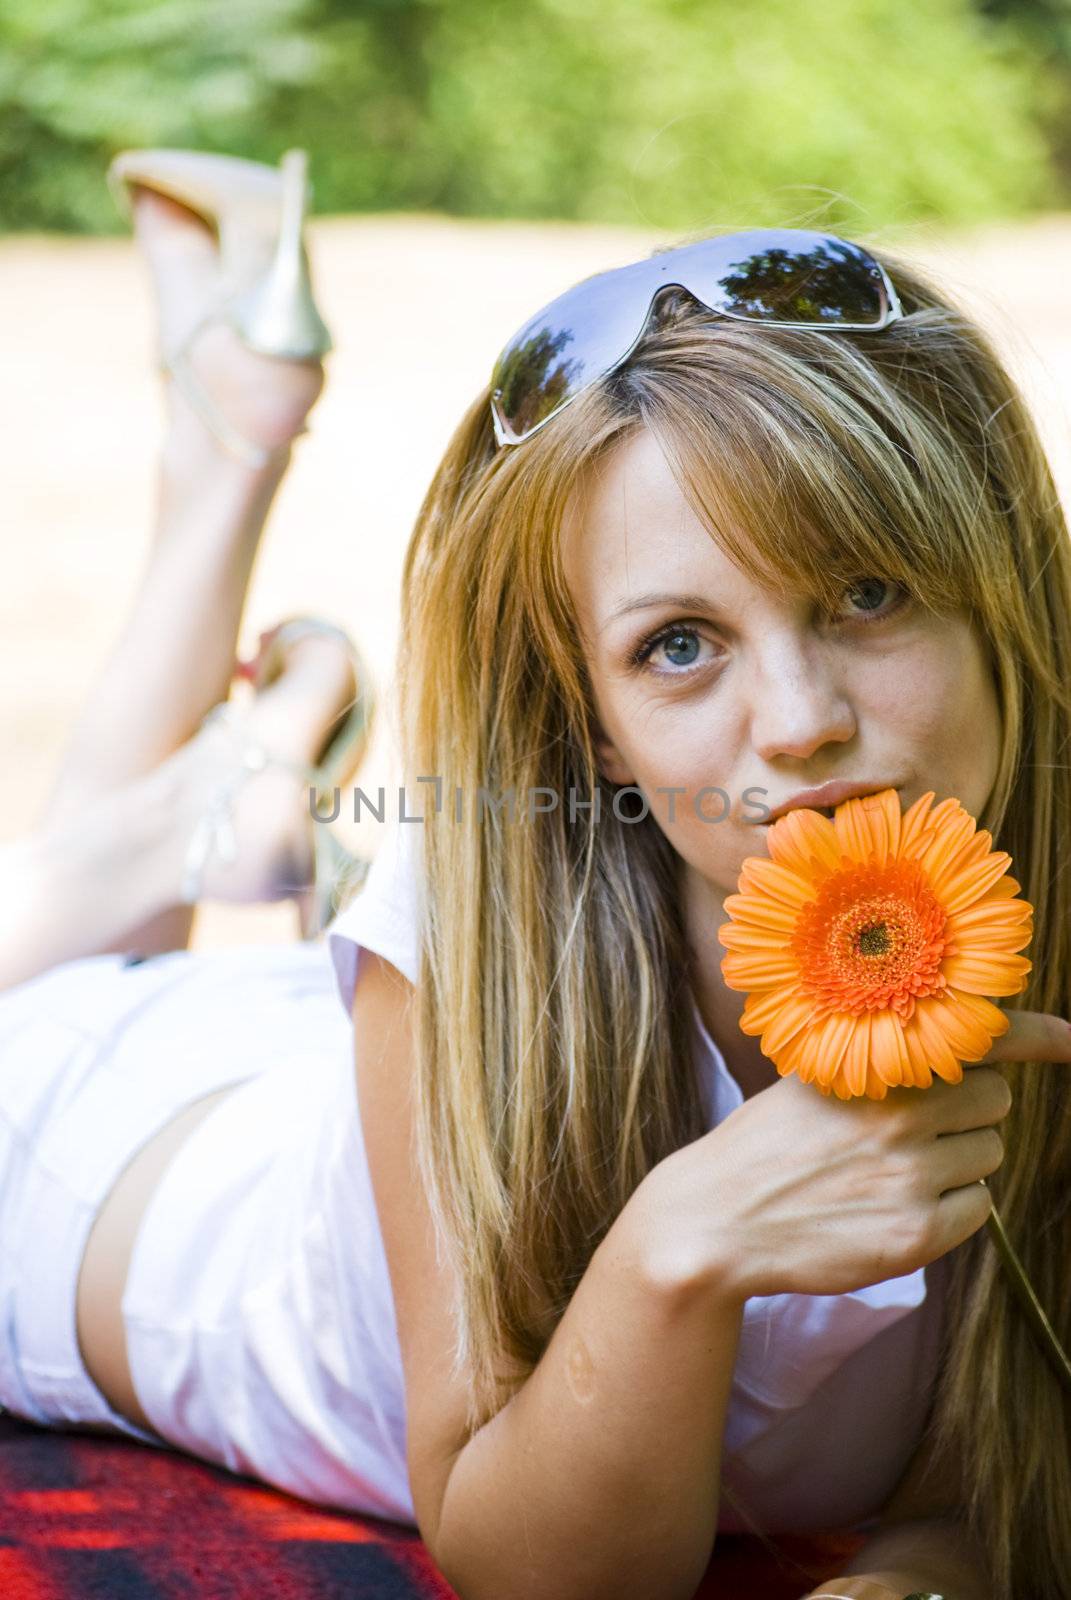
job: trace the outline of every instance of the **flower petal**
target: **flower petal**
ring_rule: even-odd
[[[970,1013],[986,1030],[992,1039],[1002,1037],[1011,1027],[1011,1016],[982,996],[956,989],[947,991],[954,999],[961,1009]]]
[[[950,954],[942,963],[942,973],[949,985],[973,994],[989,996],[1005,996],[1021,993],[1025,985],[1025,979],[1033,964],[1026,958],[1018,955],[998,953],[992,955],[971,952]]]
[[[868,1065],[866,1088],[866,1093],[868,1098],[881,1100],[887,1097],[888,1086],[880,1079],[871,1061]]]
[[[851,798],[837,807],[832,821],[842,853],[854,862],[867,862],[874,848],[874,839],[869,820],[869,815],[859,798]]]
[[[947,999],[942,995],[927,996],[918,1001],[915,1012],[920,1011],[940,1029],[950,1049],[959,1061],[978,1061],[989,1049],[991,1036],[975,1015],[966,1007],[960,1005],[954,993]]]
[[[778,929],[788,935],[796,929],[799,913],[764,896],[735,894],[727,897],[723,903],[726,913],[737,923]]]
[[[934,1072],[949,1082],[958,1084],[962,1079],[962,1067],[951,1046],[939,1020],[934,1015],[932,1009],[921,1002],[916,1006],[909,1026],[913,1027],[920,1040],[928,1064]]]
[[[861,797],[859,802],[866,814],[869,825],[873,850],[879,865],[884,866],[889,859],[895,859],[898,854],[901,825],[901,809],[899,797],[895,788],[889,788],[873,795]]]
[[[769,895],[793,909],[798,909],[815,898],[815,888],[806,879],[766,858],[750,857],[744,861],[739,878],[740,891],[748,894]]]
[[[935,791],[930,790],[918,798],[904,814],[901,823],[898,853],[901,859],[908,857],[917,857],[932,831],[931,806],[935,798]]]
[[[914,1086],[924,1088],[931,1087],[933,1076],[921,1037],[911,1019],[903,1028],[904,1038],[909,1060]]]
[[[770,826],[767,837],[770,856],[781,865],[809,880],[817,870],[828,873],[839,869],[840,851],[833,823],[819,812],[805,807],[787,813]]]
[[[1033,936],[1032,924],[1028,923],[1024,926],[980,932],[970,932],[957,938],[946,936],[946,950],[948,954],[981,952],[991,954],[1003,952],[1016,952],[1024,949],[1030,942]]]
[[[798,979],[798,967],[794,958],[789,954],[768,953],[758,954],[729,951],[721,962],[721,971],[727,986],[734,989],[765,989],[777,984],[786,984]]]
[[[985,859],[991,853],[992,835],[984,830],[979,830],[969,837],[961,849],[946,860],[940,869],[930,871],[930,881],[933,892],[943,899],[952,887],[956,878]]]
[[[918,857],[931,884],[940,881],[947,865],[957,861],[975,830],[974,820],[956,804],[959,816],[946,811],[944,819],[937,827]]]
[[[809,1026],[811,1013],[811,1005],[798,999],[783,1007],[764,1033],[761,1040],[761,1048],[768,1057],[775,1059],[783,1050],[788,1043],[799,1034],[801,1030]]]
[[[965,908],[977,900],[1003,875],[1010,864],[1011,858],[1006,852],[995,852],[980,863],[974,865],[951,877],[941,896],[949,914]]]
[[[839,1091],[846,1088],[848,1097],[865,1094],[868,1063],[873,1059],[871,1051],[871,1013],[864,1013],[857,1018],[842,1059],[838,1065],[829,1061],[823,1062],[819,1072],[820,1081],[829,1085],[842,1098],[846,1097]]]
[[[785,950],[788,945],[785,933],[779,930],[755,925],[732,922],[721,925],[717,931],[718,940],[725,948],[740,950]]]
[[[1028,902],[1021,900],[993,900],[984,899],[947,916],[946,935],[953,937],[960,936],[970,931],[972,939],[984,940],[989,933],[998,931],[1015,930],[1032,918],[1033,908]]]
[[[914,1076],[901,1022],[897,1015],[890,1010],[876,1011],[871,1014],[871,1059],[880,1078],[889,1085],[910,1084]]]
[[[776,1064],[778,1073],[782,1076],[794,1074],[803,1082],[817,1082],[812,1043],[809,1033],[804,1031],[791,1041]]]
[[[1020,883],[1011,876],[1007,876],[998,880],[988,892],[986,897],[987,901],[998,898],[1009,898],[1020,895],[1021,889]],[[1024,905],[1031,902],[1024,901]]]
[[[794,986],[782,986],[749,995],[738,1023],[743,1033],[750,1035],[761,1035],[781,1012],[797,999],[797,991]]]
[[[840,1071],[846,1053],[857,1031],[858,1018],[851,1014],[836,1012],[830,1014],[820,1023],[816,1025],[813,1042],[814,1060],[824,1063],[828,1069],[829,1081],[833,1081]]]

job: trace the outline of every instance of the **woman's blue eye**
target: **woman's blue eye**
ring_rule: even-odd
[[[678,625],[671,625],[639,645],[629,658],[632,665],[639,665],[646,661],[655,650],[666,646],[666,659],[681,670],[677,675],[681,675],[697,665],[696,654],[701,637],[696,630]]]
[[[697,635],[687,630],[679,630],[665,638],[662,642],[666,648],[667,658],[675,665],[690,665],[694,663],[697,644]],[[681,659],[675,652],[681,652],[686,659]]]
[[[854,583],[846,593],[852,599],[863,596],[866,610],[876,610],[881,606],[882,592],[889,587],[886,581],[878,578],[865,578]]]
[[[895,581],[876,577],[867,577],[855,581],[845,592],[848,598],[864,597],[865,603],[864,610],[856,613],[852,620],[870,621],[883,619],[897,611],[906,602],[907,592],[905,586]],[[892,590],[892,601],[882,605],[882,596]]]

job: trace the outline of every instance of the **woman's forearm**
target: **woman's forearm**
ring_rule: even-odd
[[[722,1438],[744,1302],[709,1278],[697,1284],[662,1260],[674,1247],[666,1237],[660,1208],[647,1204],[647,1185],[658,1168],[638,1188],[598,1247],[536,1368],[506,1406],[473,1436],[457,1458],[443,1500],[434,1555],[464,1600],[690,1600],[710,1558],[717,1526]]]
[[[946,1517],[928,1520],[896,1523],[875,1531],[851,1561],[842,1568],[843,1578],[867,1579],[880,1583],[899,1597],[915,1591],[939,1593],[947,1600],[992,1600],[992,1592],[986,1579],[983,1557],[963,1525]],[[835,1578],[813,1586],[813,1595],[841,1591]],[[842,1590],[849,1600],[854,1600],[854,1590],[846,1580]]]

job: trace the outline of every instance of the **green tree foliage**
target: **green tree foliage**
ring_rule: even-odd
[[[102,177],[108,158],[123,146],[171,145],[256,151],[265,145],[265,119],[271,107],[310,87],[332,66],[308,25],[311,7],[303,0],[22,0],[4,0],[0,10],[0,225],[75,228],[114,227],[114,213]]]
[[[976,0],[983,16],[999,19],[1010,26],[1039,67],[1036,112],[1039,123],[1048,138],[1058,170],[1062,188],[1071,187],[1071,0]]]
[[[967,0],[517,0],[80,0],[5,0],[0,15],[0,218],[7,227],[109,228],[116,225],[101,175],[109,155],[124,146],[164,144],[221,149],[272,161],[293,142],[311,149],[319,210],[431,209],[466,215],[623,221],[690,231],[777,221],[868,229],[923,218],[965,220],[1063,202],[1044,112],[1056,95],[1061,59],[1013,16],[984,14]],[[1061,7],[1066,0],[1018,0],[1020,5]],[[982,4],[1015,10],[1017,0],[978,0]]]

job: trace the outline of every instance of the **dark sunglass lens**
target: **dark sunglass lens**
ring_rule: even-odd
[[[502,352],[492,375],[493,401],[508,433],[518,438],[539,424],[565,402],[622,359],[640,333],[650,293],[644,286],[643,265],[638,273],[628,268],[594,276],[581,282],[537,313]]]
[[[721,272],[715,306],[729,316],[810,324],[879,324],[888,307],[882,274],[868,256],[847,241],[825,238],[804,247],[781,241],[739,256]]]
[[[496,400],[500,411],[514,434],[521,435],[544,419],[583,382],[584,360],[570,356],[569,347],[575,338],[571,328],[544,324],[511,345],[496,367],[493,381]]]

